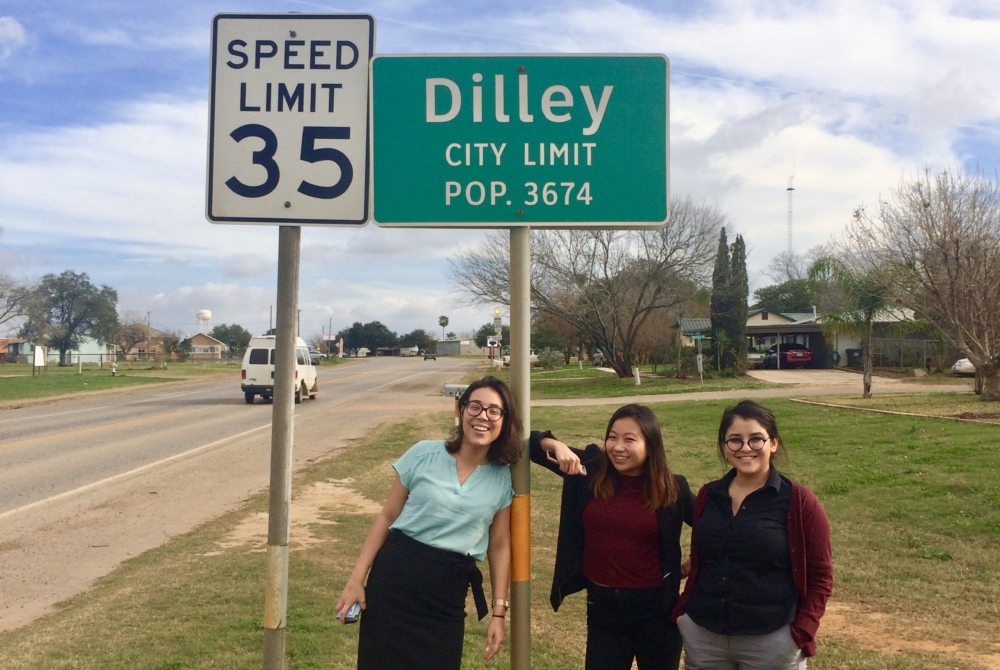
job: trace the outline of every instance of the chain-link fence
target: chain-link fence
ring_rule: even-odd
[[[949,357],[954,361],[954,356],[949,354],[948,349],[941,340],[927,339],[873,339],[872,358],[874,367],[893,368],[943,368],[950,364]]]

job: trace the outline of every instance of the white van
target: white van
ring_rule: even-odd
[[[241,385],[247,404],[252,404],[258,394],[266,401],[273,397],[275,350],[275,335],[252,337],[246,350],[243,361]],[[305,395],[314,400],[318,392],[318,378],[316,368],[312,365],[307,345],[302,338],[296,338],[295,403],[300,403]]]

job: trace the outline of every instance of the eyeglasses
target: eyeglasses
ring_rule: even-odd
[[[495,405],[485,406],[477,401],[470,401],[466,403],[465,408],[468,414],[473,417],[478,416],[485,411],[487,418],[492,421],[499,421],[506,413],[504,409]]]
[[[745,441],[741,438],[737,437],[731,437],[727,439],[725,444],[730,451],[737,452],[743,449],[744,444],[748,444],[751,450],[756,451],[761,451],[770,438],[755,436]]]

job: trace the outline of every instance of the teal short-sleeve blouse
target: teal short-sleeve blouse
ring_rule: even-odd
[[[456,459],[447,451],[443,440],[417,442],[393,466],[409,494],[402,511],[391,527],[425,544],[465,555],[471,555],[479,561],[485,560],[489,539],[489,528],[496,513],[512,504],[513,492],[509,466],[490,463],[478,466],[463,484],[459,485]]]

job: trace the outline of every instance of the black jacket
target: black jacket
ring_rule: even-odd
[[[540,442],[544,437],[553,437],[551,432],[532,431],[530,438],[530,457],[532,461],[563,477],[560,518],[554,576],[550,598],[553,609],[557,611],[565,597],[586,588],[587,582],[582,573],[584,537],[583,511],[587,503],[594,497],[590,484],[591,479],[598,471],[604,451],[596,444],[589,445],[583,450],[573,449],[587,469],[587,476],[564,476],[557,464],[548,460]],[[660,531],[664,605],[668,612],[673,608],[679,594],[681,557],[680,538],[682,523],[691,525],[694,497],[684,476],[674,475],[678,490],[678,500],[671,506],[657,510]]]

